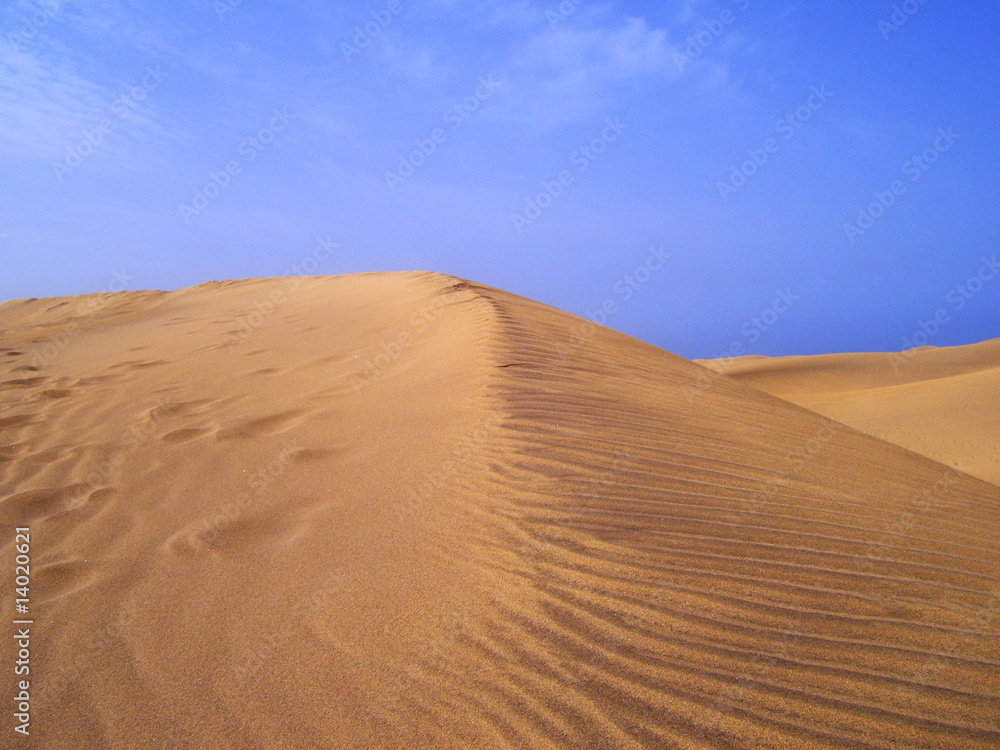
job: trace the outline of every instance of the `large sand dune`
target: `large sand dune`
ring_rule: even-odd
[[[183,291],[11,302],[0,306],[0,495],[3,612],[12,612],[13,525],[31,525],[33,565],[32,735],[22,742],[5,727],[3,746],[50,748],[770,748],[1000,748],[1000,489],[623,335],[506,293],[440,275],[403,273],[207,284]],[[0,659],[12,664],[12,638],[0,632]],[[16,693],[5,667],[4,701]]]
[[[943,348],[929,347],[894,353],[839,354],[774,358],[754,356],[700,362],[712,369],[868,433],[903,446],[972,475],[1000,485],[1000,339],[973,345]]]

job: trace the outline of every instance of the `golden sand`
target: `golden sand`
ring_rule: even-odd
[[[771,358],[755,356],[700,362],[708,367],[865,432],[927,456],[969,474],[1000,485],[1000,339],[972,345],[943,348],[929,347],[894,353],[841,354]]]
[[[5,727],[0,746],[44,748],[463,748],[953,748],[1000,748],[1000,488],[620,334],[593,326],[567,348],[576,317],[494,289],[427,272],[204,284],[187,290],[9,302],[0,306],[0,503],[3,612],[11,612],[14,525],[32,531],[32,735],[22,743]],[[11,665],[14,645],[2,631],[0,662]],[[15,694],[14,678],[5,667],[3,700]]]

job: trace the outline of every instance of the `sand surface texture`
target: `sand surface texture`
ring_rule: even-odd
[[[1000,748],[1000,488],[625,336],[498,290],[426,272],[214,283],[179,291],[9,302],[0,306],[0,597],[5,623],[13,609],[13,526],[30,526],[32,534],[32,735],[22,742],[3,719],[3,748],[463,748],[930,748]],[[13,664],[12,625],[0,632],[1,663]],[[4,666],[3,700],[15,695],[12,672]]]
[[[943,348],[927,347],[900,353],[841,354],[771,358],[756,356],[698,362],[753,386],[885,440],[890,441],[1000,486],[1000,339],[973,345]]]

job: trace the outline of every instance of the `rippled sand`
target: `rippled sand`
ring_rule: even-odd
[[[205,284],[188,290],[10,302],[0,305],[0,555],[12,575],[13,526],[32,527],[33,735],[22,743],[6,728],[2,746],[50,748],[929,748],[1000,748],[1000,488],[630,338],[505,292],[427,272]],[[12,576],[6,574],[0,605],[11,612]],[[11,664],[12,639],[0,636],[0,659]],[[14,696],[13,676],[5,669],[4,695]]]

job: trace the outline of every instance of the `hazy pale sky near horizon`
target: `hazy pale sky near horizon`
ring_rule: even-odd
[[[16,0],[0,11],[0,299],[78,294],[120,288],[166,289],[229,278],[418,269],[445,272],[503,288],[585,316],[607,307],[606,324],[688,357],[720,356],[728,352],[771,354],[899,350],[912,343],[961,344],[1000,336],[1000,137],[1000,10],[996,2],[763,2],[748,0],[661,2],[418,0],[277,3],[260,0]]]

